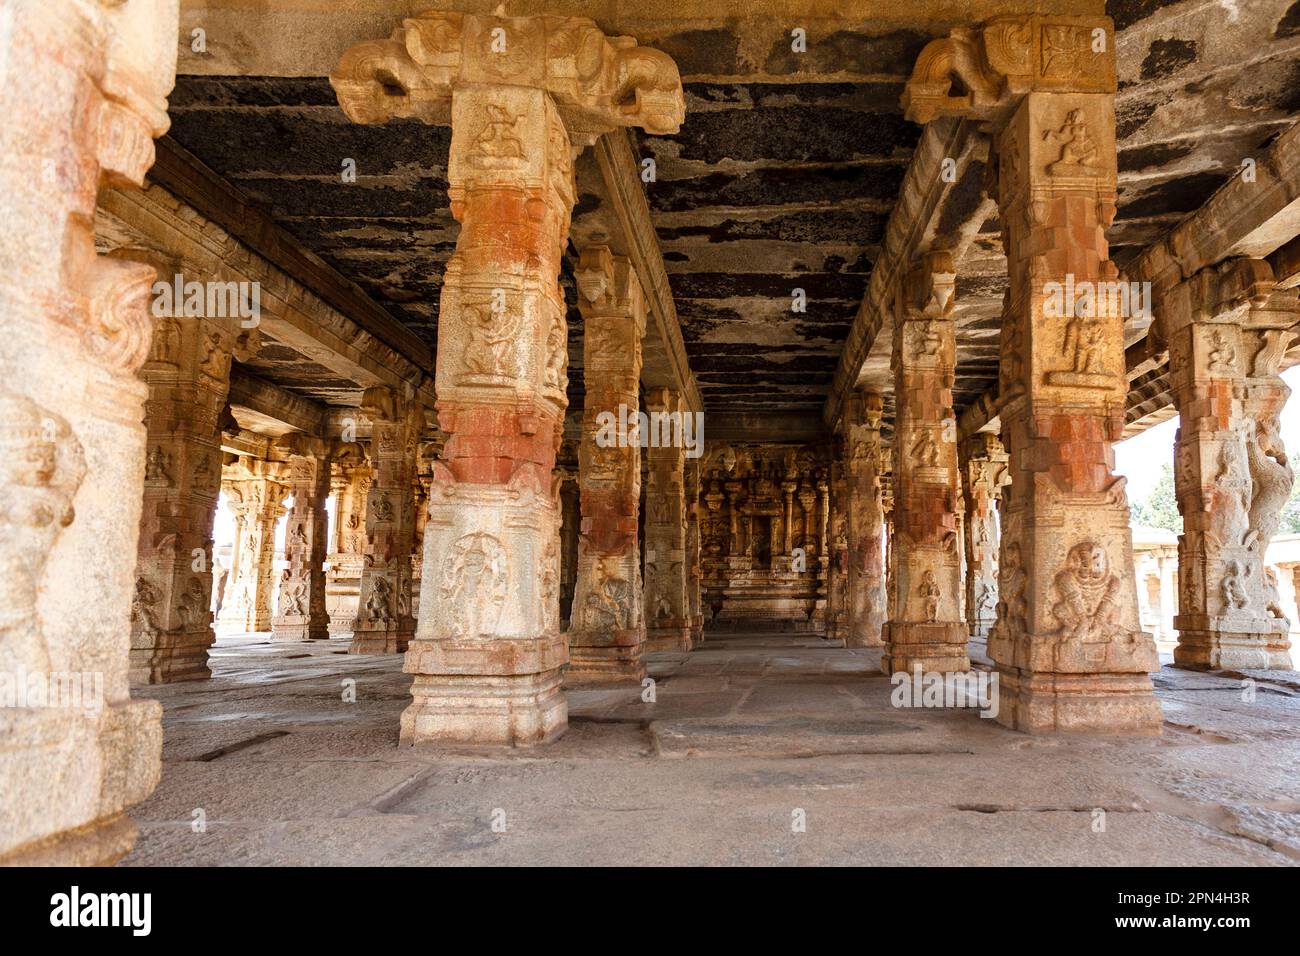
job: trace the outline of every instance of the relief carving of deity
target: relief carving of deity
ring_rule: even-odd
[[[509,364],[518,333],[519,315],[517,311],[495,312],[491,301],[479,303],[464,303],[463,308],[470,339],[463,358],[465,370],[472,375],[507,376],[511,373]]]
[[[1051,612],[1058,625],[1056,633],[1059,640],[1087,643],[1108,643],[1115,637],[1114,632],[1119,626],[1120,604],[1120,579],[1110,570],[1108,557],[1104,548],[1092,541],[1085,541],[1073,546],[1067,556],[1065,568],[1055,575],[1054,583],[1058,600],[1052,605]]]
[[[508,558],[504,548],[497,539],[485,533],[477,532],[463,536],[453,545],[443,572],[440,594],[449,609],[447,613],[454,637],[464,640],[485,640],[494,637],[499,617],[506,599],[509,580]]]
[[[386,577],[374,577],[370,592],[366,600],[365,607],[369,620],[384,624],[392,623],[394,619],[392,608],[393,593],[392,584]]]
[[[1023,633],[1026,629],[1028,607],[1026,593],[1027,582],[1019,542],[1012,541],[1007,545],[1004,566],[1000,571],[1001,591],[998,607],[998,619],[1008,622],[1013,634]]]
[[[556,542],[552,541],[547,547],[540,571],[542,610],[542,628],[544,633],[551,633],[558,630],[559,604],[559,576],[560,572],[559,551]]]
[[[295,577],[290,569],[286,568],[283,573],[281,588],[281,616],[287,616],[301,617],[306,615],[306,609],[307,589],[306,584],[301,577]]]
[[[1076,176],[1096,174],[1100,150],[1089,133],[1082,109],[1070,110],[1060,129],[1043,131],[1042,140],[1060,145],[1061,150],[1059,160],[1048,165],[1048,172],[1052,175]]]
[[[630,624],[633,595],[631,585],[614,570],[601,563],[594,570],[592,586],[584,600],[582,619],[584,628],[591,631],[602,631],[626,629]]]
[[[1244,543],[1262,558],[1281,521],[1282,509],[1290,495],[1294,484],[1294,473],[1279,434],[1279,422],[1274,416],[1261,421],[1256,425],[1253,436],[1248,435],[1246,445],[1248,466],[1253,489],[1249,510],[1249,529]]]
[[[13,673],[19,665],[31,670],[48,669],[48,651],[36,611],[36,591],[50,552],[61,531],[74,521],[73,497],[86,474],[86,457],[68,422],[21,395],[0,392],[0,527],[4,530],[5,550],[4,574],[0,576],[0,672]]]
[[[517,168],[525,164],[524,150],[516,131],[517,119],[510,116],[504,107],[497,104],[487,104],[488,121],[472,143],[470,154],[473,163],[483,168]]]
[[[928,569],[924,571],[918,591],[923,601],[925,620],[932,623],[938,620],[939,607],[941,592],[936,580],[935,574],[933,570]]]
[[[550,326],[546,346],[547,363],[545,373],[545,384],[562,391],[567,388],[567,366],[568,358],[566,324],[562,318],[557,316]]]

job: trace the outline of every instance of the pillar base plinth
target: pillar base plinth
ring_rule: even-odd
[[[402,653],[406,651],[410,643],[410,636],[379,633],[364,633],[354,632],[348,651],[352,654],[387,654]]]
[[[607,634],[578,631],[568,631],[570,662],[565,674],[565,683],[639,683],[646,675],[644,661],[645,635],[639,631],[617,631]]]
[[[64,832],[41,842],[18,848],[0,857],[0,866],[13,867],[106,867],[114,865],[127,855],[134,846],[139,830],[124,812],[78,829]]]
[[[567,728],[567,702],[561,690],[561,670],[557,668],[544,673],[494,676],[476,675],[416,675],[411,691],[414,701],[400,716],[400,743],[404,745],[430,744],[484,746],[533,746],[547,743],[560,737]]]
[[[1175,665],[1183,668],[1209,670],[1249,670],[1292,669],[1291,644],[1286,635],[1278,632],[1264,633],[1180,630],[1178,643],[1174,650]]]
[[[966,627],[962,622],[936,623],[890,622],[885,626],[881,672],[890,675],[900,672],[911,673],[918,667],[924,672],[962,672],[971,669],[966,649],[967,638]]]
[[[128,678],[131,685],[136,686],[211,679],[208,655],[208,650],[216,638],[209,629],[202,643],[167,647],[152,647],[132,649]]]
[[[1083,733],[1160,735],[1163,722],[1163,715],[1149,676],[1145,673],[1093,674],[1027,673],[999,665],[998,711],[995,719],[1004,726],[1029,734]]]
[[[647,652],[672,651],[689,651],[693,648],[692,629],[688,626],[684,626],[647,628],[645,648]]]

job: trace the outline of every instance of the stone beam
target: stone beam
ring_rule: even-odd
[[[912,0],[905,4],[828,5],[824,0],[787,0],[780,5],[780,15],[767,15],[770,8],[711,0],[646,0],[633,4],[612,0],[526,0],[508,5],[512,16],[548,14],[593,18],[608,35],[628,34],[675,57],[685,82],[790,82],[852,83],[880,79],[871,66],[914,43],[919,22],[937,36],[954,27],[1001,14],[1028,13],[1104,13],[1103,0],[972,0],[958,4],[948,0]],[[422,4],[401,0],[369,0],[339,4],[305,3],[300,0],[187,0],[182,11],[179,74],[270,76],[327,76],[347,47],[385,33],[403,17],[429,6],[466,13],[491,14],[500,0],[444,0]],[[796,54],[791,49],[791,29],[805,28],[809,54]],[[196,26],[206,31],[206,52],[192,52],[188,38]]]
[[[357,383],[359,388],[383,385],[406,392],[414,389],[422,400],[432,401],[433,387],[425,368],[390,346],[345,313],[339,311],[284,270],[244,244],[222,227],[159,185],[153,183],[140,191],[114,187],[100,191],[96,216],[96,237],[125,249],[135,245],[172,262],[185,279],[257,282],[260,288],[261,330],[281,343],[300,352],[338,376]]]
[[[297,281],[417,367],[431,373],[433,368],[433,353],[416,334],[387,313],[361,289],[307,249],[255,203],[168,136],[159,141],[157,162],[150,172],[150,181],[159,185]]]
[[[325,406],[284,389],[241,368],[232,368],[228,402],[285,425],[290,430],[302,432],[317,437],[323,437],[325,425]]]
[[[687,411],[694,412],[704,410],[699,388],[689,364],[676,308],[639,172],[639,164],[625,130],[617,129],[598,138],[591,151],[575,164],[579,193],[590,191],[601,199],[600,207],[593,213],[575,220],[572,231],[575,244],[582,245],[597,241],[608,246],[613,254],[629,259],[644,293],[650,318],[642,344],[643,362],[641,381],[647,387],[667,387],[681,395]]]
[[[942,118],[926,125],[910,164],[897,203],[890,216],[880,257],[873,267],[868,288],[845,342],[822,416],[829,430],[837,428],[848,395],[857,387],[889,393],[892,388],[891,357],[894,297],[909,264],[928,252],[942,249],[958,256],[994,207],[980,192],[972,203],[967,176],[982,173],[988,140],[977,134],[976,125],[962,118]]]

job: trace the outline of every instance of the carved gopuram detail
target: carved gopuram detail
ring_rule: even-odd
[[[1294,473],[1280,436],[1279,415],[1291,391],[1278,376],[1278,363],[1293,339],[1300,314],[1294,290],[1276,292],[1272,268],[1263,260],[1245,259],[1202,270],[1164,294],[1153,331],[1169,349],[1171,386],[1181,422],[1175,446],[1175,489],[1183,522],[1178,561],[1179,599],[1174,625],[1180,632],[1174,660],[1184,666],[1223,669],[1291,668],[1289,626],[1274,584],[1266,573],[1265,555],[1293,486]]]
[[[1125,480],[1114,475],[1113,443],[1122,436],[1126,390],[1122,315],[1113,296],[1093,295],[1089,304],[1061,306],[1060,288],[1116,281],[1104,233],[1116,212],[1114,31],[1107,18],[1034,16],[996,19],[975,30],[962,29],[925,47],[903,97],[908,117],[923,123],[937,116],[967,116],[989,121],[993,132],[992,159],[1010,283],[1002,326],[1000,376],[1002,439],[1009,453],[1010,484],[1003,497],[998,616],[987,646],[1001,676],[999,722],[1029,732],[1065,731],[1159,733],[1162,719],[1148,673],[1158,668],[1154,641],[1140,630]]]
[[[679,394],[667,388],[658,387],[646,391],[647,412],[652,432],[646,448],[644,608],[648,650],[690,650],[692,646],[692,624],[687,595],[687,561],[686,544],[687,522],[685,488],[686,451],[681,441],[672,438],[669,429],[655,426],[657,421],[678,421],[686,414]]]
[[[584,376],[585,400],[579,456],[580,520],[576,581],[568,637],[570,662],[567,679],[579,681],[640,681],[644,676],[645,623],[642,609],[641,558],[637,537],[641,476],[641,451],[637,434],[625,435],[618,424],[637,414],[641,359],[641,341],[646,329],[646,310],[638,279],[626,259],[612,257],[605,246],[585,248],[575,273],[584,325]]]
[[[894,591],[891,617],[885,630],[884,673],[914,670],[950,672],[968,669],[966,629],[961,617],[961,567],[957,508],[958,482],[955,415],[951,404],[955,370],[955,328],[951,317],[955,277],[951,255],[936,252],[914,266],[899,291],[892,360],[895,384],[894,529]]]
[[[1008,457],[996,435],[987,431],[970,436],[958,447],[965,509],[964,533],[966,564],[965,603],[968,631],[973,642],[986,645],[989,632],[995,622],[998,599],[998,565],[999,527],[997,510],[1006,478]]]
[[[655,133],[676,132],[685,111],[680,80],[671,59],[626,37],[606,38],[590,19],[552,17],[515,18],[428,12],[405,20],[390,39],[361,44],[347,51],[331,79],[345,113],[356,122],[373,123],[409,116],[453,128],[448,169],[451,210],[461,226],[455,252],[446,267],[439,312],[436,382],[438,422],[447,439],[431,483],[418,626],[406,659],[414,700],[401,719],[401,740],[532,745],[552,739],[567,727],[567,707],[559,682],[569,654],[559,620],[559,501],[552,475],[565,412],[566,311],[557,279],[575,197],[573,162],[576,151],[617,126],[638,126]]]

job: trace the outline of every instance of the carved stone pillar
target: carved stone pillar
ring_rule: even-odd
[[[849,617],[848,603],[849,589],[849,521],[850,491],[846,473],[850,471],[847,451],[851,446],[847,440],[838,440],[836,457],[831,466],[829,487],[830,511],[827,536],[829,556],[826,637],[830,640],[846,640]]]
[[[137,553],[131,641],[131,682],[155,683],[209,678],[208,649],[214,641],[211,595],[212,533],[222,469],[221,420],[228,391],[232,358],[246,359],[256,348],[258,331],[240,328],[237,320],[185,316],[178,305],[154,317],[149,357],[140,373],[150,389],[144,413],[147,436],[143,508]],[[170,284],[174,269],[159,266],[159,273]]]
[[[966,561],[965,584],[966,616],[969,634],[972,640],[985,645],[995,620],[998,597],[997,559],[999,536],[996,508],[1007,469],[1007,455],[996,435],[985,432],[970,436],[959,447],[965,509],[964,533]]]
[[[288,490],[293,499],[287,522],[284,546],[284,558],[287,564],[280,578],[276,611],[272,624],[272,641],[301,641],[329,639],[326,605],[326,585],[324,565],[327,552],[328,522],[326,502],[330,488],[331,461],[326,443],[298,433],[277,441],[278,448],[288,454]]]
[[[456,251],[447,265],[440,306],[436,385],[440,425],[447,438],[431,491],[418,631],[405,659],[415,700],[402,716],[401,740],[533,744],[554,738],[567,727],[567,706],[559,684],[568,649],[559,625],[558,501],[552,473],[566,406],[567,327],[558,274],[575,196],[573,152],[615,126],[639,125],[656,134],[677,130],[685,110],[679,80],[671,59],[624,39],[608,41],[591,20],[556,17],[513,18],[429,12],[403,21],[391,40],[360,44],[347,52],[331,80],[350,119],[367,123],[408,116],[453,127],[448,172],[452,212],[461,224]]]
[[[351,653],[400,653],[406,649],[416,628],[412,595],[412,557],[415,541],[415,502],[419,444],[425,429],[424,411],[418,403],[397,397],[389,388],[378,386],[365,390],[361,408],[371,421],[370,461],[371,475],[366,504],[367,551],[359,586],[360,602],[349,649]]]
[[[642,338],[645,332],[646,308],[637,276],[626,259],[612,257],[605,246],[585,248],[575,273],[584,325],[584,378],[585,398],[579,464],[581,518],[576,588],[568,637],[570,663],[567,678],[580,681],[639,681],[646,675],[643,659],[645,640],[637,533],[641,472],[637,433],[628,434],[622,423],[637,420]]]
[[[957,509],[958,477],[952,390],[955,372],[955,329],[951,314],[955,276],[949,254],[935,253],[914,267],[899,291],[892,360],[896,400],[894,480],[895,585],[892,616],[886,628],[886,647],[882,662],[883,672],[912,671],[916,665],[927,671],[951,672],[968,669],[966,626],[961,618],[961,570]]]
[[[283,463],[256,459],[244,456],[224,470],[223,489],[236,520],[236,533],[232,554],[232,561],[218,623],[223,628],[243,633],[270,631],[272,622],[271,598],[276,584],[274,568],[276,523],[283,514],[283,503],[289,492],[287,483],[288,469]]]
[[[92,229],[99,186],[139,184],[154,158],[152,138],[167,130],[166,99],[174,78],[177,11],[175,2],[69,0],[63,3],[6,3],[0,35],[0,156],[0,208],[6,227],[0,237],[0,372],[0,535],[4,556],[0,584],[0,672],[19,685],[55,690],[55,675],[83,689],[85,706],[21,698],[0,714],[0,862],[15,865],[110,865],[131,850],[137,831],[124,812],[154,790],[160,769],[161,708],[156,701],[132,701],[129,690],[130,615],[146,461],[145,384],[136,377],[150,346],[149,292],[155,272],[143,264],[96,257]]]
[[[686,552],[685,449],[679,444],[654,441],[653,436],[645,451],[647,471],[645,533],[645,611],[647,619],[647,646],[649,650],[688,650],[692,648],[691,623],[686,593]],[[652,432],[656,415],[686,415],[680,396],[668,388],[651,388],[645,394]]]
[[[1262,260],[1236,260],[1216,269],[1204,270],[1165,293],[1156,327],[1170,351],[1170,383],[1181,420],[1175,450],[1175,489],[1183,519],[1178,562],[1179,594],[1177,663],[1184,666],[1223,669],[1291,668],[1289,625],[1276,589],[1266,573],[1265,555],[1295,480],[1279,431],[1279,414],[1290,392],[1277,374],[1279,361],[1293,337],[1298,318],[1295,292],[1275,293],[1272,268]]]
[[[686,546],[687,604],[690,625],[692,646],[699,646],[703,640],[702,565],[702,534],[700,516],[702,506],[700,501],[701,485],[701,468],[698,460],[688,459],[685,464],[686,501],[687,517]]]
[[[878,393],[863,393],[853,396],[846,408],[844,432],[845,478],[848,499],[846,521],[848,572],[844,642],[850,647],[881,646],[885,619],[885,577],[883,544],[884,516],[881,500],[881,439],[880,434],[882,399]]]
[[[1139,627],[1129,514],[1123,479],[1113,475],[1113,444],[1122,434],[1127,386],[1123,350],[1124,318],[1110,294],[1082,295],[1082,288],[1104,294],[1117,276],[1104,235],[1115,213],[1114,31],[1107,18],[1034,16],[1002,18],[926,46],[903,98],[908,117],[924,123],[938,114],[974,116],[992,123],[992,158],[1010,281],[1002,327],[1000,377],[1002,438],[1010,457],[1011,484],[1003,497],[999,618],[989,637],[989,653],[1001,675],[999,722],[1029,732],[1159,732],[1162,719],[1148,673],[1159,667],[1154,643]]]
[[[333,536],[328,557],[329,568],[326,578],[326,604],[329,621],[328,627],[331,637],[346,635],[350,638],[360,607],[360,582],[366,554],[366,506],[371,478],[371,470],[359,443],[345,446],[334,462],[330,488],[335,501],[335,518]]]

